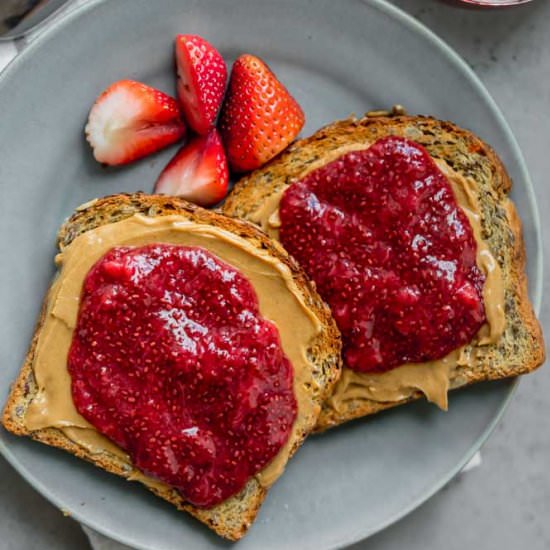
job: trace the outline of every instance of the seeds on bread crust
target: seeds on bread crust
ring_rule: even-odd
[[[543,363],[545,354],[542,332],[528,297],[525,269],[525,252],[519,219],[512,203],[508,198],[511,182],[501,161],[492,149],[475,135],[451,123],[424,116],[382,116],[347,119],[330,124],[309,137],[295,142],[281,155],[269,164],[242,178],[236,185],[224,204],[223,213],[257,223],[256,213],[266,202],[280,196],[289,185],[298,180],[314,165],[319,166],[338,155],[347,148],[356,148],[364,142],[365,146],[389,134],[405,137],[423,145],[434,159],[445,162],[460,174],[475,181],[482,212],[481,221],[483,238],[497,260],[503,275],[506,310],[506,329],[498,343],[477,348],[474,363],[459,367],[451,383],[451,389],[486,380],[492,380],[515,376],[531,371]],[[382,402],[365,399],[352,399],[338,412],[325,404],[316,430],[323,430],[349,420],[378,412],[423,396],[418,392],[409,398],[395,402]]]
[[[308,354],[313,366],[312,374],[316,383],[309,388],[313,402],[320,405],[329,394],[340,373],[340,338],[329,311],[312,288],[295,261],[287,255],[277,243],[273,242],[251,224],[236,221],[214,212],[205,210],[176,197],[170,197],[136,193],[115,195],[99,199],[87,208],[76,211],[70,219],[62,225],[58,235],[58,248],[63,251],[77,236],[104,225],[118,222],[138,214],[153,217],[177,215],[195,223],[205,224],[231,232],[246,240],[250,245],[266,252],[277,259],[290,269],[296,284],[301,290],[306,304],[320,321],[323,329],[318,338],[312,342]],[[126,478],[130,477],[134,470],[128,461],[108,452],[93,454],[73,442],[60,431],[54,428],[48,428],[29,433],[25,426],[25,413],[38,389],[34,378],[32,365],[38,339],[45,320],[46,311],[44,306],[26,360],[14,385],[5,408],[2,422],[9,431],[18,435],[26,435],[46,444],[61,448],[106,470]],[[241,538],[252,523],[268,491],[253,477],[240,493],[212,509],[206,510],[194,507],[187,502],[173,489],[148,486],[152,492],[202,521],[221,536],[233,540]],[[296,451],[307,434],[315,424],[316,414],[308,416],[300,426],[299,434],[290,450],[290,457]]]

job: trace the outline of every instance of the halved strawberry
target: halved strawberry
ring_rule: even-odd
[[[185,134],[186,130],[177,101],[164,93],[141,83],[130,80],[121,80],[111,85],[99,96],[91,109],[85,131],[87,139],[93,149],[94,156],[98,162],[113,165],[125,164],[152,153],[182,138]]]
[[[226,65],[220,53],[209,43],[200,36],[192,35],[178,35],[176,39],[176,57],[178,78],[177,87],[180,102],[187,124],[196,132],[202,135],[207,133],[214,123],[223,98],[227,76],[227,70]]]
[[[165,168],[159,177],[155,185],[155,192],[172,195],[177,195],[202,206],[211,206],[222,200],[226,195],[228,188],[228,166],[223,146],[218,131],[214,128],[205,136],[199,136],[194,138],[178,152]]]
[[[295,100],[262,60],[249,54],[244,54],[235,61],[232,69],[228,91],[222,110],[220,129],[224,142],[230,166],[236,171],[245,171],[254,169],[264,164],[288,146],[299,133],[305,121],[303,111]]]

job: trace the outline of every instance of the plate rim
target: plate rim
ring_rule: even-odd
[[[448,44],[426,25],[387,0],[346,0],[372,7],[393,19],[404,28],[409,30],[425,39],[441,52],[448,62],[462,72],[483,99],[505,135],[516,161],[520,177],[525,183],[527,198],[533,217],[535,249],[532,259],[534,263],[535,278],[534,285],[530,287],[534,312],[539,315],[542,301],[543,285],[543,255],[540,219],[534,188],[523,154],[509,124],[497,103],[479,77],[461,56]],[[491,435],[508,407],[521,380],[517,378],[510,382],[508,393],[491,421],[465,454],[440,480],[421,493],[408,505],[389,517],[374,529],[365,531],[359,528],[341,541],[325,548],[325,550],[336,550],[364,540],[382,531],[402,519],[424,503],[437,493],[459,473]],[[90,0],[69,10],[58,18],[53,17],[43,22],[40,33],[13,58],[0,74],[0,91],[11,77],[12,73],[47,40],[59,30],[71,24],[74,20],[87,15],[101,5],[113,0]],[[0,453],[13,468],[38,492],[51,503],[63,512],[69,512],[71,517],[83,525],[123,545],[127,545],[131,542],[123,536],[107,527],[87,518],[85,513],[75,509],[67,510],[61,499],[55,496],[35,475],[19,462],[5,443],[0,439]],[[149,548],[131,541],[135,550],[150,550]]]

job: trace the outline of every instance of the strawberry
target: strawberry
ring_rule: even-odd
[[[91,109],[85,131],[87,139],[92,147],[95,158],[99,162],[111,165],[126,164],[161,149],[183,137],[186,131],[178,105],[176,100],[162,92],[138,82],[130,80],[121,80],[111,85],[99,96]]]
[[[244,54],[235,61],[231,73],[229,86],[221,117],[220,129],[226,148],[229,164],[236,171],[245,171],[254,169],[262,165],[286,148],[300,132],[305,120],[302,109],[265,63],[255,56]]]
[[[209,43],[198,35],[178,35],[176,39],[176,56],[178,80],[177,85],[179,100],[187,123],[197,133],[203,135],[213,126],[223,98],[227,76],[227,69],[221,54]]]
[[[155,185],[155,192],[164,194],[177,195],[202,206],[211,206],[222,200],[226,195],[228,188],[228,171],[227,162],[223,146],[218,131],[214,128],[205,136],[198,136],[194,138],[178,152],[161,173]]]

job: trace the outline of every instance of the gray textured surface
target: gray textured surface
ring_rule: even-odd
[[[497,430],[484,448],[482,466],[452,482],[448,487],[403,521],[355,548],[383,550],[405,547],[412,549],[444,547],[449,550],[467,548],[512,550],[524,546],[534,550],[550,549],[550,528],[547,521],[550,510],[550,478],[547,467],[550,455],[547,419],[550,413],[550,371],[543,369],[522,381],[514,400]],[[538,0],[530,6],[502,12],[465,11],[429,0],[399,0],[394,2],[418,17],[445,39],[471,63],[503,109],[523,149],[534,181],[543,222],[550,205],[550,192],[545,181],[548,165],[550,94],[550,2]],[[49,548],[84,548],[85,541],[77,525],[63,516],[39,496],[4,463],[0,460],[0,548],[14,549]],[[542,319],[546,328],[550,327],[550,311],[543,306]],[[550,248],[545,238],[546,258],[550,258]],[[545,295],[549,296],[550,284],[545,284]]]

